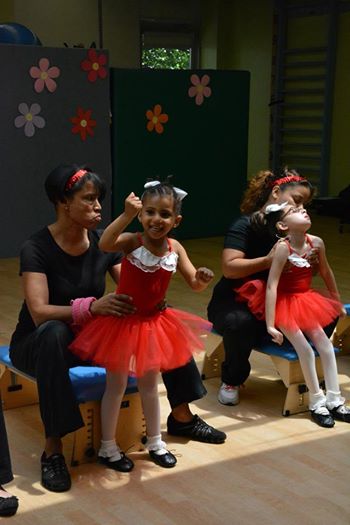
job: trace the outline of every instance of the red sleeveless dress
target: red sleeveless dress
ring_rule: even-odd
[[[282,272],[278,285],[275,314],[275,327],[284,327],[293,331],[300,329],[304,331],[312,329],[318,326],[325,327],[338,317],[342,307],[341,303],[311,288],[312,274],[312,269],[306,259],[306,254],[302,256],[293,251],[287,239],[284,239],[289,249],[288,264]],[[252,280],[245,282],[242,286],[235,290],[241,300],[247,302],[250,310],[260,320],[265,319],[265,306],[266,282],[262,280]],[[306,235],[307,242],[312,247],[310,236]]]
[[[176,269],[178,256],[172,249],[170,241],[168,240],[169,252],[163,257],[155,256],[144,247],[140,236],[140,246],[125,257],[122,262],[120,280],[116,293],[131,295],[137,309],[136,313],[121,318],[113,316],[95,316],[84,326],[70,346],[70,350],[84,360],[88,360],[111,371],[117,371],[132,374],[139,377],[144,375],[147,371],[165,371],[184,366],[191,358],[193,353],[204,348],[202,336],[211,331],[212,324],[196,315],[172,308],[166,308],[160,311],[158,305],[163,303],[172,274]]]

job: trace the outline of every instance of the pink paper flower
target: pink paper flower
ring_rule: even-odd
[[[24,134],[28,137],[32,137],[35,133],[35,127],[39,128],[43,128],[46,123],[44,118],[38,115],[42,109],[38,103],[31,104],[30,109],[26,103],[19,103],[18,109],[21,115],[17,116],[14,122],[15,126],[19,128],[24,126]]]
[[[195,97],[195,101],[196,105],[200,105],[204,102],[204,97],[211,97],[211,89],[208,85],[210,81],[210,77],[207,75],[203,75],[201,80],[197,74],[193,74],[190,78],[193,85],[189,88],[188,93],[189,97]]]
[[[104,79],[107,75],[107,71],[105,67],[104,67],[107,63],[107,59],[106,55],[102,53],[98,55],[95,48],[89,49],[87,55],[89,57],[81,62],[81,70],[88,72],[88,78],[89,82],[95,82],[99,78]]]
[[[50,94],[56,90],[57,86],[56,82],[53,79],[58,77],[60,74],[60,69],[55,66],[49,67],[50,65],[48,58],[41,58],[39,61],[39,67],[33,66],[29,69],[30,76],[36,80],[34,84],[34,90],[38,93],[43,92],[45,85]]]

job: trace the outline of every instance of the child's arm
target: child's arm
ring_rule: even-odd
[[[278,285],[282,271],[287,261],[289,251],[285,242],[279,242],[276,247],[275,253],[272,262],[267,283],[265,303],[265,311],[267,331],[271,336],[273,341],[281,345],[283,341],[283,334],[275,328],[275,311]]]
[[[196,269],[190,260],[185,249],[179,242],[172,239],[172,243],[174,251],[179,255],[178,264],[178,268],[180,272],[183,276],[185,280],[191,288],[195,291],[201,291],[205,289],[213,278],[214,274],[210,269],[203,267]]]
[[[341,301],[334,274],[329,264],[326,256],[326,252],[324,243],[322,239],[318,237],[312,237],[312,241],[314,246],[318,248],[319,256],[319,272],[325,284],[333,299]],[[346,314],[345,310],[346,309],[342,308],[342,314]]]
[[[132,192],[125,200],[125,211],[120,215],[106,228],[101,236],[99,243],[99,247],[102,251],[111,252],[122,251],[126,253],[133,250],[132,242],[135,238],[135,234],[127,233],[122,233],[142,209],[142,204],[140,199]]]

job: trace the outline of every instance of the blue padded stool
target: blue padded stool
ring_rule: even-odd
[[[104,368],[89,366],[80,366],[70,369],[69,373],[73,388],[84,422],[85,426],[73,433],[73,447],[71,464],[76,465],[94,459],[99,445],[101,429],[100,422],[100,403],[105,387],[106,372]],[[38,396],[35,378],[23,373],[14,367],[10,359],[8,346],[0,346],[0,384],[1,394],[4,410],[38,403]],[[136,378],[129,377],[127,389],[123,399],[116,435],[116,439],[123,450],[135,449],[139,450],[145,427],[140,397],[137,389]]]
[[[333,344],[338,347],[341,351],[343,355],[350,354],[350,304],[344,304],[347,313],[347,317],[339,320],[336,327],[335,331],[333,335]]]

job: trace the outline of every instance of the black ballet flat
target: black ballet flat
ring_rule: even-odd
[[[310,411],[312,420],[318,424],[320,426],[326,428],[331,428],[335,425],[335,421],[330,413],[326,415],[320,414],[316,412],[312,410]]]
[[[149,451],[149,454],[152,460],[158,465],[164,468],[171,468],[175,466],[177,462],[176,458],[172,453],[168,451],[164,454],[160,455],[155,453],[155,451]]]
[[[4,498],[5,497],[0,497],[0,517],[8,517],[13,515],[16,514],[18,508],[19,502],[18,504],[18,499],[15,495],[10,497]]]
[[[114,461],[110,461],[110,458],[106,458],[104,457],[98,456],[98,461],[106,466],[111,469],[122,472],[129,472],[134,468],[134,464],[132,460],[122,452],[121,453],[121,459]]]

